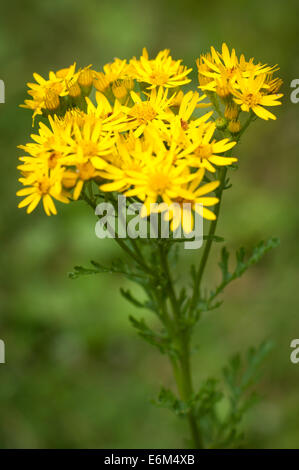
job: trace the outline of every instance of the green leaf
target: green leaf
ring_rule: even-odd
[[[75,266],[73,272],[68,272],[68,277],[72,279],[76,279],[83,275],[87,275],[105,273],[112,273],[121,274],[125,275],[128,279],[138,282],[139,278],[148,278],[141,272],[135,272],[131,271],[129,265],[125,264],[124,261],[119,259],[119,260],[114,261],[110,267],[107,267],[97,262],[92,260],[90,263],[92,264],[93,268],[87,268],[80,266]]]
[[[129,316],[129,320],[130,320],[134,328],[137,329],[139,335],[146,341],[152,345],[158,348],[161,353],[163,354],[176,355],[176,351],[172,346],[172,342],[167,333],[163,331],[159,333],[154,332],[146,323],[144,319],[139,320],[132,316]]]
[[[211,378],[205,381],[200,388],[198,392],[195,396],[192,401],[192,406],[195,408],[197,416],[202,419],[204,416],[214,412],[215,405],[222,399],[223,393],[218,389],[219,381],[215,379]]]
[[[226,247],[223,247],[221,251],[221,260],[219,263],[222,273],[222,278],[223,282],[227,282],[231,277],[231,275],[228,270],[228,267],[229,253]]]
[[[188,412],[190,408],[189,408],[187,404],[176,397],[171,390],[170,390],[163,387],[161,389],[157,400],[154,400],[151,402],[157,406],[162,407],[169,409],[179,416],[185,416]]]
[[[213,241],[217,243],[221,243],[225,241],[226,240],[222,237],[217,235],[203,235],[203,240],[207,240],[211,239]],[[194,239],[194,237],[190,237],[192,238],[169,238],[170,242],[180,243],[184,242],[193,241]]]
[[[121,295],[127,300],[135,306],[139,308],[145,308],[146,304],[143,303],[139,301],[134,297],[130,291],[131,290],[125,290],[122,288],[120,288]]]
[[[258,348],[250,348],[247,354],[247,361],[242,360],[240,354],[234,355],[230,360],[228,365],[223,370],[223,375],[229,392],[230,410],[220,429],[221,441],[218,445],[224,447],[240,444],[243,436],[238,430],[239,425],[243,418],[245,413],[258,401],[258,395],[251,390],[253,386],[258,380],[262,363],[273,347],[273,343],[268,341],[262,343]]]
[[[74,269],[74,271],[68,273],[68,277],[71,279],[76,279],[80,277],[81,276],[94,274],[98,274],[98,270],[85,268],[81,266],[75,266]]]
[[[215,308],[212,303],[216,297],[220,294],[229,283],[243,275],[248,268],[258,263],[267,252],[279,245],[279,238],[272,238],[265,242],[261,240],[253,249],[247,260],[245,260],[246,252],[242,246],[236,253],[236,263],[234,271],[230,273],[228,264],[229,258],[229,253],[225,246],[221,251],[221,259],[219,263],[222,274],[222,282],[212,291],[211,291],[209,296],[200,299],[201,304],[199,304],[199,308],[205,307],[205,309],[200,311],[207,311]]]

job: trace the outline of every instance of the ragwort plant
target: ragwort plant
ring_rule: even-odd
[[[95,211],[99,201],[109,201],[116,209],[118,195],[125,195],[128,201],[142,203],[141,218],[147,222],[153,212],[158,213],[159,220],[168,223],[173,234],[181,225],[185,234],[192,233],[195,214],[209,221],[209,226],[199,258],[192,266],[188,286],[178,287],[178,272],[176,268],[179,240],[174,237],[148,239],[115,237],[115,241],[125,252],[129,262],[117,261],[107,267],[93,260],[91,268],[76,267],[70,277],[95,273],[118,272],[141,286],[148,299],[140,302],[129,290],[121,290],[122,295],[136,307],[154,312],[162,323],[159,331],[154,331],[143,318],[129,317],[140,336],[169,358],[177,386],[177,393],[163,387],[155,403],[169,408],[189,422],[191,436],[190,445],[194,448],[235,447],[241,444],[240,422],[244,413],[256,398],[250,390],[256,378],[259,364],[269,350],[269,343],[263,343],[259,348],[250,350],[245,364],[237,354],[222,371],[226,387],[219,381],[209,378],[196,389],[193,384],[190,358],[193,332],[203,313],[219,307],[219,297],[227,285],[239,277],[279,242],[275,238],[259,243],[248,255],[243,248],[237,251],[234,271],[230,271],[228,265],[229,254],[226,248],[222,249],[220,263],[222,278],[218,286],[209,291],[203,288],[203,279],[213,243],[224,242],[216,233],[223,194],[229,187],[228,170],[237,168],[236,146],[251,123],[256,119],[270,120],[277,118],[268,108],[280,104],[278,91],[283,81],[273,75],[279,68],[244,59],[224,44],[220,53],[214,49],[197,59],[199,91],[184,91],[184,86],[191,82],[189,76],[191,69],[171,57],[169,50],[160,51],[154,59],[150,59],[146,48],[139,59],[124,60],[116,59],[98,71],[90,66],[77,70],[76,64],[56,72],[50,71],[48,80],[35,73],[35,83],[28,83],[30,97],[22,106],[33,111],[33,124],[38,120],[38,132],[31,136],[32,142],[19,146],[25,153],[20,159],[20,181],[24,187],[16,195],[24,197],[19,205],[31,213],[41,201],[46,215],[56,214],[56,201],[67,204],[72,200],[83,200]],[[231,406],[224,416],[219,415],[219,404],[225,392]]]

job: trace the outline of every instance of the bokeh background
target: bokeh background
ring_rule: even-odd
[[[240,170],[232,174],[233,189],[226,194],[218,232],[226,238],[231,248],[249,245],[273,235],[281,237],[281,246],[226,291],[224,306],[205,316],[198,327],[196,340],[201,348],[193,358],[197,385],[206,377],[219,373],[229,357],[237,351],[243,351],[267,338],[275,341],[275,347],[265,364],[262,379],[258,387],[263,399],[248,415],[244,423],[247,447],[298,447],[299,439],[299,366],[290,362],[290,341],[299,336],[298,307],[298,233],[299,227],[298,194],[298,106],[290,102],[290,80],[299,78],[298,27],[299,4],[296,0],[283,2],[267,0],[205,2],[194,0],[150,1],[42,0],[13,1],[1,3],[0,30],[1,79],[6,83],[6,103],[0,105],[0,206],[0,336],[6,343],[6,365],[0,365],[0,448],[78,448],[183,447],[182,435],[188,435],[184,425],[166,410],[152,406],[150,401],[158,392],[161,383],[173,385],[167,361],[138,337],[128,321],[128,314],[141,315],[119,295],[119,287],[127,284],[122,278],[108,274],[69,280],[66,274],[77,264],[86,265],[91,258],[106,264],[120,254],[112,240],[99,241],[94,234],[95,217],[81,202],[61,207],[58,216],[47,218],[40,209],[29,216],[17,208],[17,145],[26,142],[31,131],[31,112],[17,107],[26,96],[26,82],[31,81],[33,71],[46,76],[49,70],[69,66],[75,59],[80,66],[91,64],[98,68],[116,56],[123,58],[139,54],[145,44],[152,55],[164,47],[171,48],[174,58],[183,58],[186,64],[194,66],[194,59],[212,45],[219,48],[223,40],[248,57],[254,56],[263,62],[280,65],[284,86],[284,106],[276,109],[279,119],[274,122],[256,121],[243,139],[238,151]],[[216,244],[210,261],[209,274],[214,283],[217,279],[216,265],[220,247]],[[151,324],[151,313],[143,313]]]

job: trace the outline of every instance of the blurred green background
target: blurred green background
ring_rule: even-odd
[[[297,1],[235,1],[207,2],[195,1],[106,1],[38,0],[16,1],[1,3],[0,30],[1,79],[6,83],[6,103],[0,106],[1,177],[0,264],[0,336],[6,343],[6,365],[0,365],[0,448],[36,447],[163,448],[185,446],[181,436],[187,436],[187,428],[166,410],[155,408],[149,402],[158,392],[160,384],[172,385],[171,372],[166,358],[162,358],[138,337],[128,321],[128,314],[141,315],[121,298],[118,288],[127,284],[122,278],[105,275],[69,280],[66,274],[77,264],[86,265],[91,258],[108,264],[119,252],[112,240],[99,241],[94,234],[95,217],[83,203],[60,207],[58,216],[47,218],[40,209],[29,216],[17,208],[17,145],[26,142],[31,131],[31,112],[17,107],[26,97],[26,82],[31,81],[33,71],[46,76],[49,70],[67,66],[76,60],[79,66],[91,64],[98,68],[116,56],[121,58],[139,55],[143,46],[147,46],[151,54],[168,46],[175,58],[183,58],[186,64],[194,66],[194,59],[213,45],[219,48],[222,42],[263,62],[280,65],[284,86],[284,106],[276,110],[279,118],[274,122],[255,121],[238,148],[240,170],[232,173],[233,189],[226,194],[218,232],[228,240],[230,247],[247,246],[273,235],[281,237],[281,246],[226,291],[224,305],[218,310],[205,315],[196,332],[200,350],[193,358],[196,385],[203,379],[219,372],[233,352],[243,351],[267,338],[276,341],[275,349],[265,364],[263,377],[258,389],[264,398],[248,415],[244,423],[247,447],[298,447],[299,439],[299,366],[290,362],[290,341],[299,336],[298,309],[298,245],[299,215],[297,203],[298,191],[298,105],[290,103],[290,80],[299,78],[298,31],[299,6]],[[216,244],[209,265],[210,277],[213,283],[217,281],[216,265],[220,247]],[[151,314],[141,313],[152,323]]]

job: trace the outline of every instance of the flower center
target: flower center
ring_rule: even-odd
[[[162,71],[154,70],[150,76],[150,79],[153,85],[154,84],[160,86],[165,84],[169,78],[169,75],[166,73]]]
[[[149,183],[150,188],[156,192],[156,193],[161,194],[165,191],[169,184],[170,180],[169,181],[169,176],[163,173],[156,173],[150,176]]]
[[[244,103],[250,107],[257,105],[259,103],[261,96],[260,92],[255,94],[249,93],[248,94],[244,96]]]
[[[136,103],[132,108],[130,111],[130,115],[132,116],[137,120],[139,124],[144,124],[148,122],[149,121],[151,121],[156,117],[157,113],[149,103],[145,102],[146,103]]]
[[[88,157],[92,157],[97,155],[98,152],[98,148],[97,144],[91,141],[81,141],[80,144],[79,144],[83,151],[84,156]]]
[[[57,161],[60,156],[60,154],[54,151],[53,151],[48,158],[48,165],[49,169],[52,169],[56,167]]]
[[[211,143],[206,145],[199,145],[195,150],[195,155],[200,158],[207,159],[213,154],[212,147]]]
[[[94,175],[94,168],[90,161],[87,162],[79,165],[77,167],[79,174],[80,179],[84,180],[88,180],[92,178]]]
[[[48,178],[43,178],[42,180],[38,182],[38,189],[41,194],[47,194],[49,190],[50,186]]]

